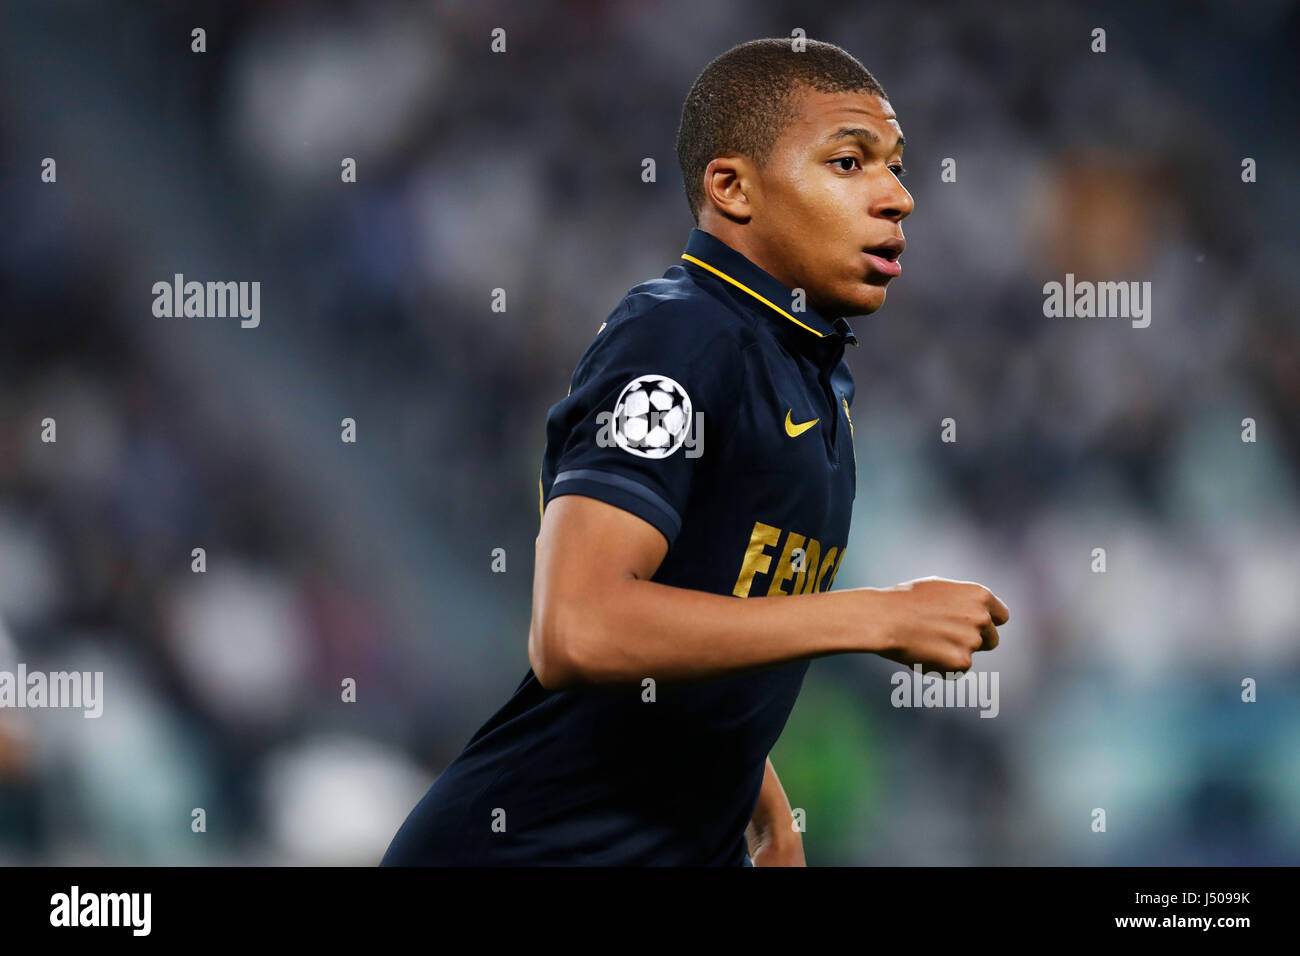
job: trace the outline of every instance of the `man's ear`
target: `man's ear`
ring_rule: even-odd
[[[704,201],[730,219],[739,222],[748,222],[754,213],[753,202],[757,198],[758,182],[757,173],[751,161],[741,155],[713,158],[706,168],[704,176]]]

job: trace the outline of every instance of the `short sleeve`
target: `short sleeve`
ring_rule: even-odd
[[[553,407],[548,415],[546,462],[553,475],[546,501],[567,493],[595,498],[634,514],[656,527],[671,545],[680,530],[694,480],[725,445],[744,383],[743,338],[734,318],[670,299],[644,312],[615,312],[579,362],[568,397]]]

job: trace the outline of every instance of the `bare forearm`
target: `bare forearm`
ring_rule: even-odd
[[[659,680],[684,680],[722,677],[765,666],[836,653],[886,649],[883,622],[863,612],[868,591],[876,595],[882,616],[887,597],[874,589],[738,599],[629,577],[606,585],[599,599],[572,611],[568,637],[569,679],[575,683],[602,684],[639,681],[649,676]]]
[[[788,800],[770,759],[768,757],[759,796],[752,815],[751,824],[758,832],[767,831],[783,834],[788,831],[793,833],[793,812]]]
[[[745,834],[751,860],[756,867],[781,866],[806,866],[801,834],[794,824],[793,812],[770,759],[768,757],[759,796]]]
[[[889,587],[743,598],[669,586],[652,580],[667,553],[668,541],[649,524],[606,503],[576,495],[562,495],[545,512],[537,544],[532,615],[529,636],[529,660],[538,679],[548,691],[583,685],[714,679],[795,660],[847,652],[873,652],[910,667],[915,662],[939,671],[969,670],[975,650],[991,650],[998,645],[997,625],[1006,622],[1010,612],[986,587],[973,583],[930,578]]]

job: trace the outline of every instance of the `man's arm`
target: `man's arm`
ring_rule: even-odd
[[[999,640],[996,628],[1010,617],[1004,605],[984,587],[973,583],[928,579],[885,589],[865,588],[810,594],[738,598],[664,585],[650,580],[667,553],[667,540],[651,524],[620,508],[572,493],[553,499],[545,509],[537,544],[529,644],[529,661],[541,685],[551,690],[591,684],[636,683],[649,676],[662,681],[716,678],[797,659],[846,652],[875,652],[904,664],[919,662],[931,670],[967,671],[973,651],[993,649]]]
[[[766,762],[765,771],[758,800],[746,833],[750,857],[755,866],[806,866],[800,832],[793,826],[793,812],[769,757]]]

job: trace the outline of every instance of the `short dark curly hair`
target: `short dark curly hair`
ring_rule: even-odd
[[[794,38],[764,38],[738,44],[709,63],[694,82],[684,102],[676,144],[687,199],[697,225],[704,202],[703,177],[710,161],[718,156],[741,154],[762,167],[783,130],[796,116],[794,95],[802,85],[824,92],[866,92],[887,98],[883,88],[859,60],[835,44],[806,39],[802,51],[794,52]]]

